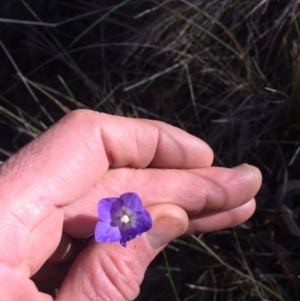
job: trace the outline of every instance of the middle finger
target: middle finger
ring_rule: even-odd
[[[93,233],[95,224],[98,220],[97,209],[98,202],[101,198],[108,197],[115,197],[127,192],[135,192],[139,194],[145,207],[162,203],[169,203],[177,205],[183,208],[190,216],[194,216],[200,213],[214,213],[223,212],[240,206],[252,199],[259,189],[261,182],[261,175],[258,169],[247,165],[243,165],[236,168],[230,169],[214,167],[186,170],[150,169],[134,169],[126,168],[110,170],[85,197],[64,208],[65,212],[65,216],[64,231],[71,236],[78,238],[83,238]]]

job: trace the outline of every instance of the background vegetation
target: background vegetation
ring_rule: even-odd
[[[180,127],[206,141],[215,151],[215,165],[230,167],[245,162],[258,166],[263,173],[264,183],[257,197],[258,207],[256,214],[250,221],[236,228],[175,241],[150,265],[138,300],[300,300],[300,231],[299,227],[300,203],[299,161],[300,143],[299,137],[300,121],[300,56],[299,1],[267,0],[147,0],[101,0],[9,0],[0,3],[0,113],[1,157],[2,161],[39,134],[66,113],[77,108],[89,108],[113,114],[162,120]]]

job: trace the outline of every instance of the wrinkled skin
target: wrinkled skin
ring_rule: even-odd
[[[255,202],[253,198],[261,185],[261,173],[254,167],[243,165],[232,169],[212,167],[213,153],[207,144],[179,129],[161,122],[112,116],[87,110],[80,110],[70,113],[4,163],[0,169],[0,289],[2,301],[44,301],[52,300],[51,296],[37,290],[35,283],[41,287],[51,285],[53,277],[57,283],[64,280],[55,300],[132,300],[136,298],[147,267],[153,258],[173,239],[183,234],[202,233],[238,225],[248,219],[255,211]],[[114,197],[130,191],[138,193],[154,222],[154,226],[149,232],[129,242],[125,249],[118,243],[97,243],[88,238],[93,232],[98,219],[97,210],[98,200],[105,197]]]

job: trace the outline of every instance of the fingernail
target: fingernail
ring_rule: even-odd
[[[82,243],[72,238],[66,234],[63,233],[61,239],[60,243],[55,251],[47,261],[47,262],[52,263],[61,263],[71,261],[75,259],[80,251],[83,249]]]
[[[146,233],[146,237],[149,243],[154,250],[158,249],[162,247],[168,243],[182,234],[183,234],[184,230],[183,226],[181,224],[174,220],[170,219],[161,219],[156,221],[155,221],[153,226],[151,230],[150,230]]]
[[[238,169],[243,170],[247,171],[245,170],[252,171],[257,171],[257,168],[254,166],[250,165],[246,163],[244,163],[242,164],[237,166],[232,169]]]

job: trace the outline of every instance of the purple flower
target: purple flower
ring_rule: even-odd
[[[144,209],[140,197],[135,193],[126,193],[117,198],[105,198],[100,200],[98,204],[98,212],[100,219],[97,224],[95,230],[95,238],[96,242],[115,242],[119,241],[123,247],[126,247],[126,242],[136,237],[149,230],[152,226],[152,220],[150,214]]]

